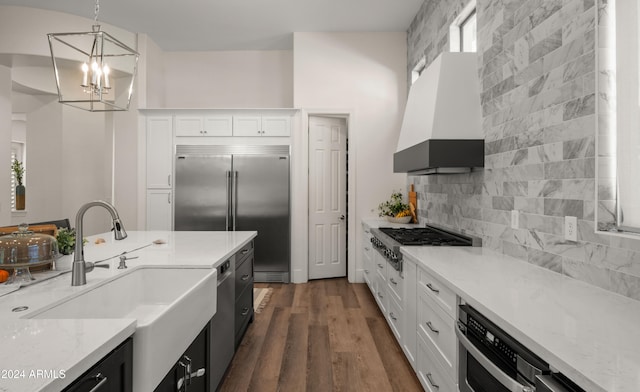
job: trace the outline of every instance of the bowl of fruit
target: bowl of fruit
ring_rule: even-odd
[[[399,192],[392,192],[390,200],[389,200],[379,204],[378,208],[380,217],[384,217],[388,221],[394,223],[409,223],[412,218],[409,205],[404,203],[402,194]]]

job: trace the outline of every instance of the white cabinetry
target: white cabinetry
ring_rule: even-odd
[[[233,118],[233,136],[262,136],[285,137],[290,136],[291,119],[290,116],[270,116],[248,115],[235,115]]]
[[[371,241],[371,236],[370,229],[367,225],[363,224],[363,247],[362,251],[363,257],[363,277],[365,282],[373,293],[375,292],[372,281],[374,276],[373,262],[372,258],[373,252]]]
[[[423,269],[418,268],[418,275],[417,332],[418,355],[417,366],[419,378],[425,389],[443,391],[456,391],[456,373],[457,359],[455,329],[455,324],[457,297],[455,293]]]
[[[176,129],[176,137],[189,136],[233,136],[233,117],[229,115],[188,116],[180,115],[175,117]]]
[[[146,141],[146,226],[147,230],[172,230],[172,214],[171,201],[172,197],[173,151],[173,118],[169,116],[156,116],[147,118]]]
[[[172,116],[164,116],[162,117],[151,117],[147,119],[146,142],[146,188],[158,188],[169,189],[172,185],[172,161],[173,137]]]
[[[147,204],[146,211],[147,219],[146,230],[171,230],[172,226],[172,191],[165,189],[147,189]]]
[[[404,327],[402,348],[406,357],[416,371],[417,329],[417,265],[411,261],[405,259],[403,263],[404,289]]]

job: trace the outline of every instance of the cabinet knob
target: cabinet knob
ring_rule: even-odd
[[[242,276],[241,279],[243,281],[247,281],[249,279],[249,275],[247,274],[246,274]]]
[[[242,312],[241,314],[242,316],[246,316],[249,312],[249,308],[248,307],[244,307]]]

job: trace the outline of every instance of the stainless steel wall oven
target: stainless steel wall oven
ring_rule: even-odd
[[[459,392],[585,392],[562,374],[551,371],[549,364],[544,361],[506,333],[468,304],[459,305],[459,319],[456,329],[459,351]]]

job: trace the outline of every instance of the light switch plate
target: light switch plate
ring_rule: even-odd
[[[519,227],[519,211],[517,210],[512,210],[511,213],[511,227],[514,229],[518,229]]]
[[[571,216],[566,216],[565,219],[565,239],[569,241],[577,241],[577,217]]]

